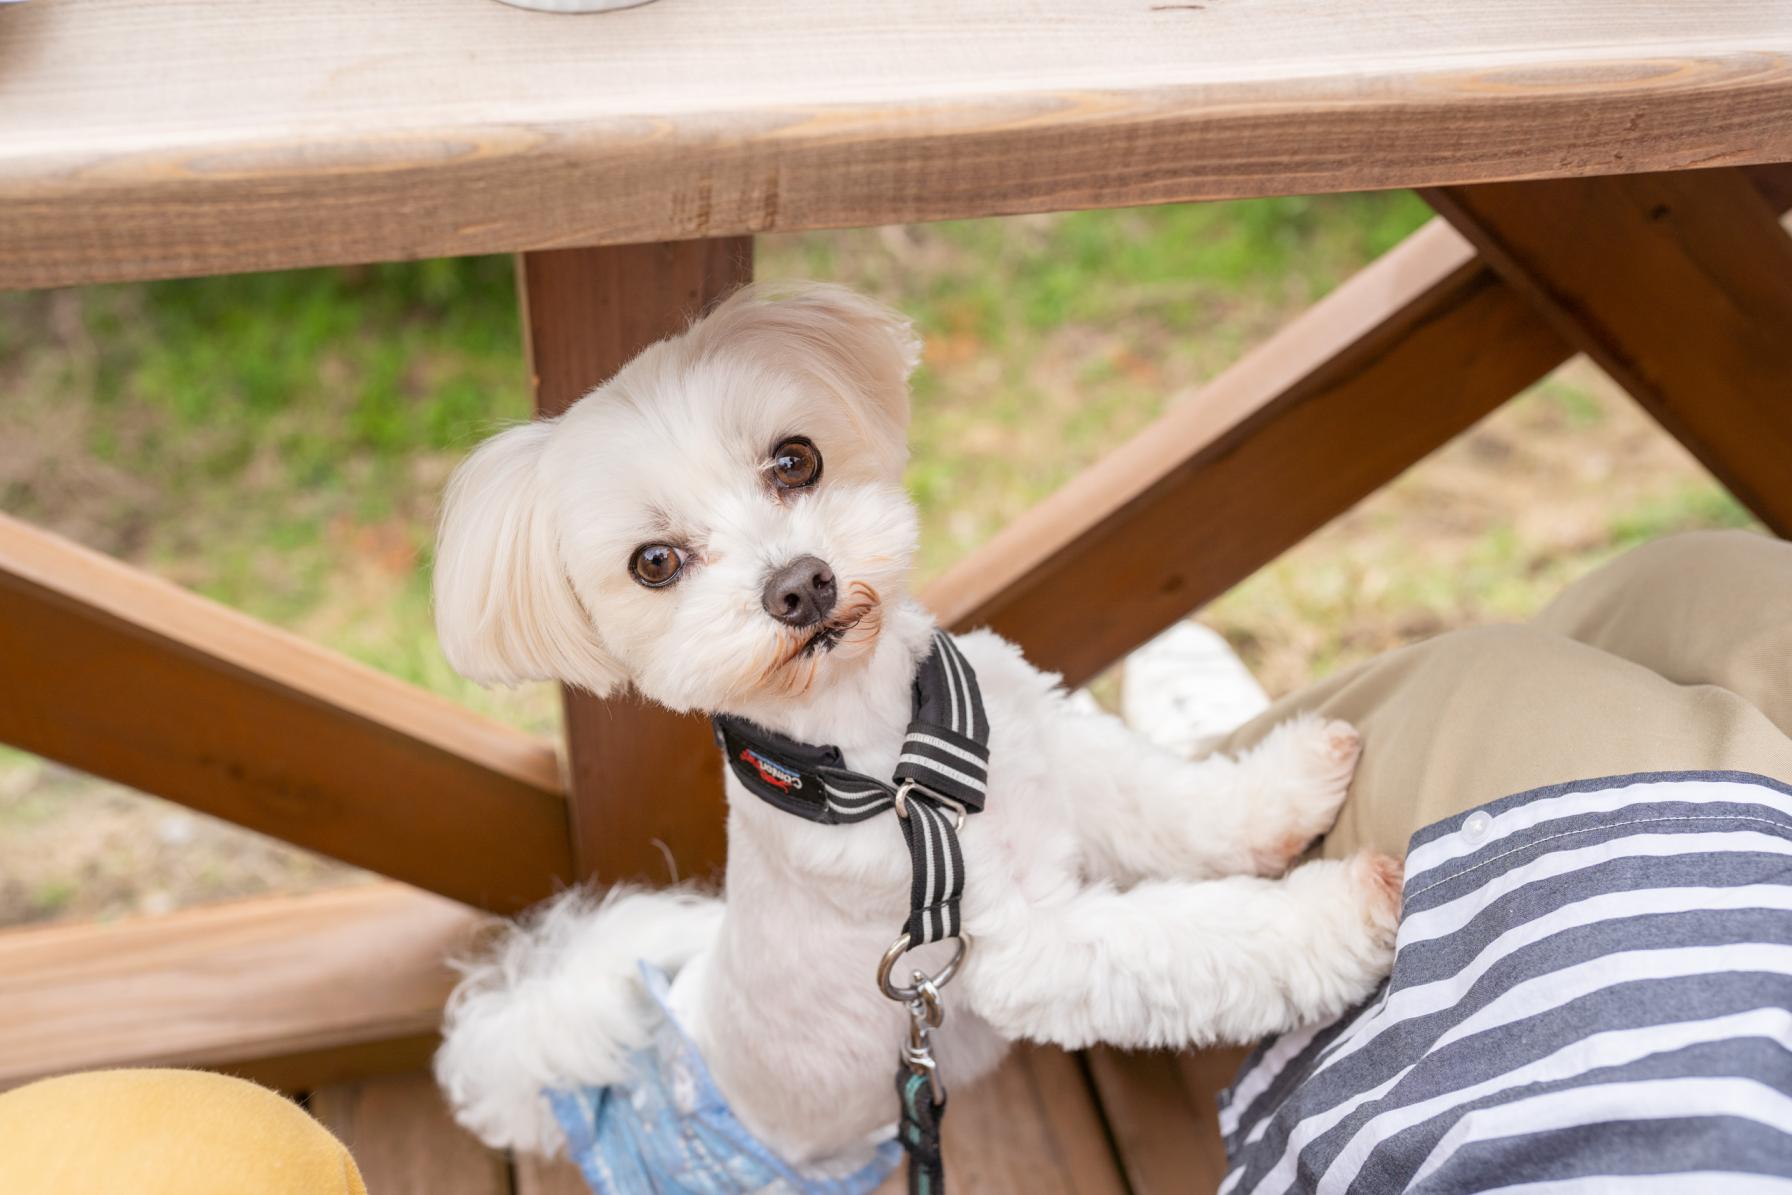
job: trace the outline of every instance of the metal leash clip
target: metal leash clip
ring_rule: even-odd
[[[938,991],[932,979],[917,970],[911,979],[917,995],[905,1004],[910,1020],[907,1040],[901,1051],[902,1061],[914,1074],[927,1076],[933,1103],[937,1106],[945,1101],[945,1089],[931,1045],[931,1032],[942,1024],[944,1014]]]

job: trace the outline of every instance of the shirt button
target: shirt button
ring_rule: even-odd
[[[1461,832],[1464,839],[1471,844],[1477,844],[1486,839],[1491,829],[1492,823],[1492,816],[1484,811],[1475,811],[1465,819]]]

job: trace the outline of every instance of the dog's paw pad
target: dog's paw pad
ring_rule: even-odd
[[[1371,925],[1391,940],[1400,918],[1404,875],[1402,863],[1392,857],[1373,851],[1363,851],[1352,857],[1349,863],[1352,878],[1359,893],[1365,913]]]
[[[1359,731],[1349,723],[1333,719],[1323,724],[1319,740],[1326,758],[1333,764],[1341,768],[1352,768],[1359,758],[1362,748],[1362,737]]]

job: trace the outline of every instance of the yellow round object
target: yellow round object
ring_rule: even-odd
[[[0,1094],[0,1191],[10,1195],[293,1195],[367,1195],[360,1175],[347,1149],[300,1107],[274,1092],[243,1080],[213,1073],[170,1069],[92,1071],[45,1080]]]

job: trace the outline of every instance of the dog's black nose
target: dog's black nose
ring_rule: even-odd
[[[824,561],[812,555],[805,555],[791,562],[771,575],[763,589],[763,604],[766,611],[775,619],[790,626],[800,628],[818,623],[830,613],[836,603],[836,583],[832,571]]]

